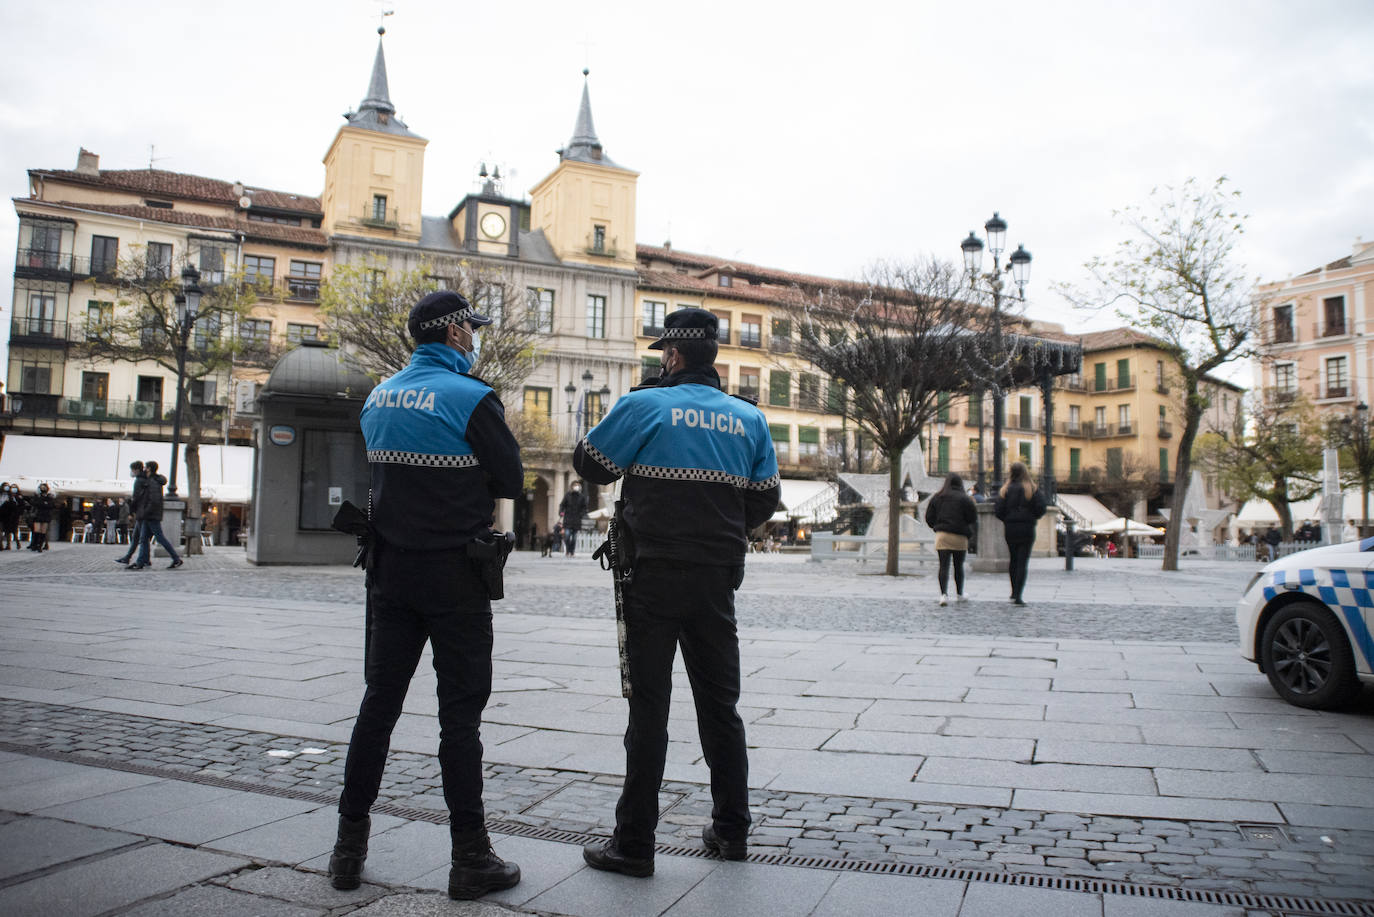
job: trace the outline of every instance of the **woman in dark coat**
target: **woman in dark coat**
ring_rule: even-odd
[[[17,531],[22,508],[20,502],[20,496],[18,486],[0,482],[0,550],[9,550],[13,547],[17,550],[18,542]]]
[[[49,485],[45,482],[39,485],[38,492],[31,502],[34,516],[30,540],[29,550],[40,552],[48,549],[48,533],[56,507],[56,501],[50,491]]]
[[[1025,606],[1022,596],[1027,576],[1029,556],[1035,539],[1036,524],[1046,511],[1045,499],[1034,484],[1025,465],[1015,461],[1010,468],[1010,477],[1000,490],[995,503],[995,514],[1004,524],[1004,532],[1010,555],[1009,573],[1012,604]]]
[[[940,593],[939,605],[948,605],[948,580],[951,563],[953,567],[958,601],[964,602],[964,561],[976,522],[976,507],[971,497],[964,492],[962,479],[957,473],[950,473],[942,488],[927,503],[925,521],[936,533],[935,546],[938,558],[938,581]]]

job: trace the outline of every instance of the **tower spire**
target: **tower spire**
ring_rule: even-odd
[[[617,165],[604,155],[604,150],[597,136],[592,115],[588,84],[589,68],[583,68],[584,84],[580,104],[572,138],[564,149],[559,151],[561,159],[597,163],[613,166]]]
[[[347,113],[345,117],[350,125],[364,129],[406,136],[415,136],[403,121],[396,116],[396,109],[390,98],[383,40],[386,30],[384,26],[379,26],[377,30],[379,38],[371,76],[366,93],[357,111]]]

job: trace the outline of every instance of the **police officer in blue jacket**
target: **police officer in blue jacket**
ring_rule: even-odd
[[[663,351],[663,374],[657,386],[632,390],[576,445],[572,463],[581,476],[602,485],[622,477],[623,520],[634,544],[633,575],[622,591],[630,688],[626,775],[616,814],[615,836],[608,842],[584,848],[584,860],[595,868],[641,877],[652,875],[659,792],[665,761],[673,660],[679,644],[691,685],[704,757],[711,771],[712,822],[702,830],[705,847],[729,860],[746,857],[749,822],[745,729],[736,709],[742,681],[733,596],[743,578],[748,533],[771,517],[779,502],[780,488],[776,458],[764,415],[750,402],[724,394],[715,368],[718,319],[708,311],[689,307],[666,316],[663,337],[649,346]]]
[[[468,552],[469,543],[491,533],[495,497],[516,498],[522,494],[523,474],[518,445],[505,422],[503,406],[489,386],[467,373],[479,352],[478,329],[491,323],[456,292],[442,291],[425,296],[409,313],[408,332],[417,345],[408,366],[373,389],[360,415],[371,478],[370,526],[374,535],[368,571],[369,628],[365,666],[366,688],[346,759],[337,843],[329,867],[335,888],[358,888],[367,848],[370,809],[377,797],[392,732],[426,641],[432,645],[439,706],[440,734],[439,758],[453,844],[449,896],[468,899],[518,884],[520,869],[494,855],[484,823],[480,719],[491,690],[493,633],[490,596]]]

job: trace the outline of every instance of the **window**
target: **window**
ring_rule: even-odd
[[[294,345],[306,341],[319,341],[319,326],[310,324],[288,323],[287,328],[287,336],[288,342]]]
[[[605,414],[605,406],[600,392],[593,391],[585,394],[585,411],[586,417],[584,422],[586,427],[594,426],[601,421]]]
[[[1346,356],[1331,357],[1325,361],[1326,381],[1326,388],[1325,397],[1331,398],[1338,397],[1345,397],[1347,393],[1347,370],[1348,362]]]
[[[593,338],[604,338],[606,334],[606,296],[597,294],[588,294],[587,298],[586,321],[586,336]]]
[[[30,246],[28,266],[52,269],[57,269],[62,262],[61,249],[62,226],[58,224],[40,223],[32,223],[30,231]]]
[[[436,291],[453,289],[448,277],[438,275],[425,275],[425,281],[433,286]]]
[[[301,226],[301,219],[297,217],[289,217],[264,213],[250,210],[247,214],[247,219],[251,221],[296,226]]]
[[[1026,465],[1027,469],[1032,468],[1033,443],[1025,441],[1018,441],[1018,450],[1021,462]]]
[[[717,340],[723,345],[730,343],[730,313],[726,312],[712,311],[718,320]]]
[[[739,341],[740,346],[757,348],[761,346],[761,316],[753,315],[742,315],[740,324]]]
[[[1069,481],[1075,483],[1079,481],[1081,470],[1081,449],[1077,448],[1070,448],[1069,453]]]
[[[524,411],[531,414],[547,418],[551,417],[552,399],[552,388],[526,386],[524,390],[523,407]]]
[[[322,263],[312,262],[292,259],[289,263],[289,270],[287,281],[289,293],[292,298],[312,301],[318,298],[320,285],[322,277]]]
[[[816,411],[820,409],[820,378],[817,374],[807,373],[800,373],[798,389],[798,407],[804,410]]]
[[[1296,394],[1296,366],[1292,363],[1281,363],[1274,366],[1275,379],[1275,392],[1280,396],[1290,397]],[[1225,404],[1222,409],[1225,410]]]
[[[141,376],[137,378],[136,400],[151,406],[150,420],[160,417],[163,394],[163,380],[161,376]]]
[[[1156,392],[1164,394],[1168,393],[1169,389],[1165,372],[1164,362],[1161,360],[1156,360]]]
[[[151,310],[146,310],[142,313],[140,325],[140,345],[147,349],[157,349],[161,347],[165,337],[165,329],[161,323],[160,318],[156,312]]]
[[[1094,390],[1099,391],[1103,391],[1107,390],[1107,366],[1105,362],[1094,364]]]
[[[768,424],[778,462],[784,463],[790,460],[790,427],[786,424]]]
[[[1118,432],[1125,434],[1131,432],[1131,417],[1129,404],[1120,404],[1118,407]]]
[[[354,431],[328,431],[305,429],[301,437],[301,464],[299,526],[303,530],[329,531],[338,506],[331,503],[331,491],[337,488],[342,498],[360,506],[366,504],[370,483],[370,471],[362,434]]]
[[[191,404],[206,406],[213,406],[218,404],[216,396],[217,392],[217,380],[195,379],[189,380],[187,396]]]
[[[36,292],[30,292],[28,302],[27,333],[33,335],[53,336],[55,331],[56,296],[50,293]]]
[[[967,452],[968,458],[972,466],[976,468],[979,458],[980,449],[979,448],[979,440],[975,438],[970,438],[968,442]]]
[[[1130,359],[1119,359],[1117,362],[1117,387],[1121,389],[1131,388]]]
[[[49,394],[51,390],[51,367],[29,364],[21,365],[20,386],[20,392],[30,394]]]
[[[818,427],[798,426],[798,453],[799,461],[803,463],[814,463],[820,454],[820,431]]]
[[[102,407],[104,402],[108,400],[109,380],[109,374],[105,372],[98,372],[82,371],[81,400],[92,402],[100,402]]]
[[[643,317],[641,333],[647,336],[660,337],[664,328],[664,320],[666,312],[666,303],[659,301],[644,300],[642,304]]]
[[[1167,482],[1169,474],[1169,456],[1167,448],[1159,448],[1159,473],[1161,482]]]
[[[790,352],[792,348],[791,337],[791,323],[789,319],[772,319],[771,326],[770,349],[775,352]]]
[[[719,377],[722,389],[728,391],[729,373],[729,364],[715,363],[714,368]]]
[[[244,255],[244,270],[245,280],[250,283],[261,283],[269,286],[274,282],[275,268],[275,257],[252,255]]]
[[[199,259],[200,282],[208,286],[221,285],[225,280],[226,265],[232,262],[233,247],[227,243],[206,242],[200,242]]]
[[[1076,434],[1080,432],[1081,428],[1081,407],[1077,405],[1071,405],[1069,408],[1069,416],[1067,432],[1071,434]]]
[[[641,379],[660,376],[662,367],[661,358],[657,356],[641,356]]]
[[[387,195],[373,194],[371,219],[378,222],[385,222],[387,217]]]
[[[1119,447],[1107,449],[1105,466],[1108,480],[1114,481],[1122,479],[1124,466],[1123,449]]]
[[[108,340],[112,329],[114,305],[110,302],[90,300],[87,307],[86,326],[86,341],[97,341]]]
[[[981,426],[983,422],[983,400],[980,392],[970,397],[968,404],[968,424],[972,426]]]
[[[941,474],[948,474],[950,469],[950,438],[946,436],[939,436],[936,445],[936,473]]]
[[[770,381],[769,404],[775,406],[790,407],[790,371],[772,370],[770,374]]]
[[[1033,417],[1034,415],[1031,396],[1019,396],[1019,414],[1016,425],[1018,428],[1026,430],[1033,429]]]
[[[209,349],[211,345],[219,342],[221,329],[220,318],[218,314],[204,316],[197,319],[194,325],[193,346],[197,351],[204,351]]]
[[[505,317],[505,285],[498,283],[480,283],[477,287],[474,304],[479,313],[492,319],[494,324],[502,324]]]
[[[374,293],[380,288],[384,286],[386,281],[386,271],[382,269],[371,269],[368,274],[367,286],[369,293]]]
[[[92,241],[90,270],[93,275],[103,275],[111,273],[117,268],[118,239],[114,237],[98,236],[93,236]]]
[[[1276,306],[1273,310],[1272,339],[1273,343],[1280,343],[1291,342],[1295,339],[1294,330],[1293,314],[1294,308],[1292,303],[1280,306]]]
[[[1346,333],[1345,310],[1345,296],[1327,297],[1323,301],[1324,335],[1329,336],[1342,335]]]
[[[541,288],[527,288],[528,321],[531,331],[547,333],[553,333],[553,323],[554,295],[552,290]]]
[[[168,280],[171,276],[173,249],[172,245],[167,243],[149,242],[147,246],[145,276],[146,280]]]
[[[594,225],[593,232],[592,252],[603,253],[606,251],[606,226],[597,224],[599,225]]]
[[[844,410],[844,389],[842,385],[833,380],[828,380],[826,388],[825,412],[832,414],[842,414]]]
[[[738,394],[755,398],[760,397],[760,388],[761,372],[758,368],[748,367],[740,367],[739,372],[739,385]]]
[[[271,328],[271,321],[266,319],[245,319],[240,324],[239,330],[240,342],[246,351],[262,353],[268,350],[270,342]]]
[[[950,405],[951,395],[947,392],[939,392],[937,395],[936,405],[937,409],[936,414],[936,421],[940,423],[948,423],[950,420]]]
[[[1106,418],[1106,410],[1104,406],[1099,406],[1095,408],[1094,419],[1094,424],[1096,431],[1100,434],[1106,432],[1107,425]]]
[[[174,209],[174,203],[170,201],[159,200],[155,199],[145,199],[143,203],[149,208],[170,210]]]

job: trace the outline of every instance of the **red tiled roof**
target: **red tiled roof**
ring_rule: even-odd
[[[739,286],[722,287],[707,279],[674,271],[652,270],[641,268],[638,272],[640,289],[664,291],[697,296],[739,300],[749,302],[780,304],[791,302],[795,295],[792,287],[772,286],[752,286],[742,282]]]
[[[327,238],[321,230],[260,222],[226,216],[220,216],[135,205],[121,205],[44,201],[35,201],[25,198],[16,198],[14,202],[94,211],[124,216],[135,219],[231,232],[243,232],[246,238],[273,243],[302,245],[320,249],[327,248]]]
[[[1121,327],[1097,332],[1089,332],[1076,337],[1081,341],[1085,352],[1096,351],[1140,345],[1162,348],[1167,348],[1167,344],[1159,339],[1129,327]]]
[[[49,170],[33,169],[29,174],[52,180],[137,193],[237,206],[233,183],[217,179],[163,170],[102,170],[93,175],[72,170]],[[319,198],[245,186],[245,193],[249,194],[257,207],[319,215],[322,211]]]
[[[794,284],[806,287],[829,287],[837,284],[846,285],[851,282],[833,278],[780,270],[718,257],[681,251],[664,247],[639,244],[636,249],[639,259],[667,261],[690,268],[724,270],[729,274],[747,277],[756,277],[764,282],[790,285]]]

